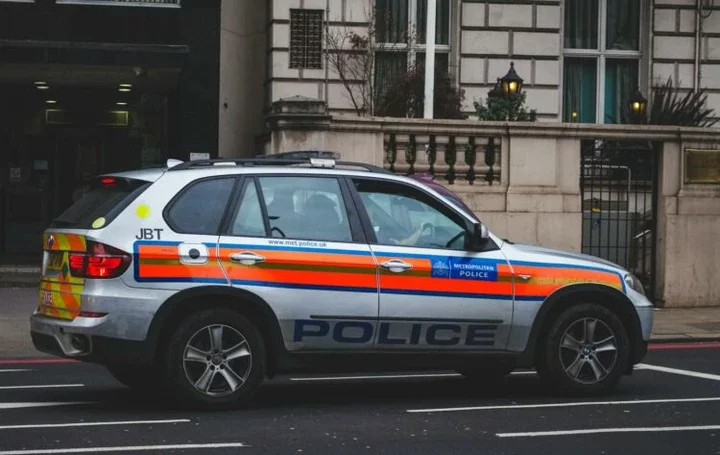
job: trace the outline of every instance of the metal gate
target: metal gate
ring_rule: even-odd
[[[658,182],[658,155],[650,142],[584,141],[582,151],[581,187],[583,220],[582,252],[608,260],[623,266],[640,278],[650,299],[654,299],[656,260],[656,223]]]

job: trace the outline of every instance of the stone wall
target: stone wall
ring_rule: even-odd
[[[658,293],[666,306],[688,307],[695,306],[720,305],[720,284],[716,278],[720,269],[720,185],[693,185],[684,182],[684,167],[683,152],[685,148],[720,148],[720,135],[716,135],[708,140],[686,139],[665,143],[661,171],[661,192],[658,205],[658,228],[659,232],[658,253]]]
[[[255,136],[264,129],[263,120],[265,101],[260,89],[265,81],[265,69],[267,57],[265,46],[267,38],[266,21],[267,8],[254,5],[250,2],[231,0],[223,0],[220,36],[219,130],[219,155],[223,157],[232,156],[252,156],[259,153],[255,148]]]
[[[712,13],[707,17],[702,17],[696,12],[696,0],[655,0],[653,7],[652,64],[652,80],[655,84],[664,82],[670,77],[679,82],[681,87],[690,90],[698,86],[708,92],[708,105],[718,111],[720,110],[720,5],[713,5]],[[698,37],[698,26],[701,32]],[[720,117],[720,112],[715,113]]]
[[[528,107],[537,109],[540,120],[558,120],[560,112],[559,88],[560,84],[561,27],[562,21],[560,0],[553,1],[516,3],[512,2],[481,2],[464,0],[461,9],[461,32],[459,41],[460,53],[459,81],[466,95],[463,111],[474,115],[473,102],[486,99],[497,79],[507,73],[511,59],[515,64],[516,71],[525,79]]]

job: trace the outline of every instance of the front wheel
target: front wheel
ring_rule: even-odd
[[[248,401],[265,376],[266,362],[265,348],[261,335],[252,323],[236,312],[225,309],[212,309],[193,314],[180,323],[170,340],[165,366],[167,377],[173,394],[191,406],[209,409],[223,409],[240,405]]]
[[[599,304],[583,304],[569,308],[561,313],[554,322],[540,350],[537,367],[540,377],[557,389],[578,394],[596,394],[605,392],[611,389],[617,384],[624,372],[629,361],[630,348],[627,332],[621,320],[612,312]]]

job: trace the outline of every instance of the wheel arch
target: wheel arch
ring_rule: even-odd
[[[156,313],[151,323],[146,340],[152,348],[151,361],[158,361],[162,355],[162,350],[172,333],[172,329],[184,316],[201,309],[223,307],[231,309],[241,314],[256,324],[266,344],[268,360],[268,374],[272,375],[279,356],[283,355],[284,345],[280,325],[276,315],[267,302],[252,292],[235,288],[219,286],[200,286],[181,291],[173,295],[164,302]]]
[[[557,290],[546,298],[536,314],[528,339],[524,356],[524,361],[534,363],[536,358],[538,344],[542,343],[556,317],[564,310],[574,305],[584,303],[594,303],[603,306],[617,315],[627,330],[630,347],[631,362],[628,363],[630,368],[636,363],[635,359],[642,358],[641,353],[644,349],[641,326],[639,317],[632,302],[624,293],[617,289],[606,285],[585,283],[567,286]]]

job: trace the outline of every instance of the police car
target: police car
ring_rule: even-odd
[[[366,164],[337,161],[320,154],[294,154],[277,157],[182,162],[171,159],[166,167],[98,176],[85,195],[52,223],[44,235],[44,253],[37,309],[31,317],[31,335],[37,349],[51,354],[105,365],[113,376],[130,387],[167,392],[186,403],[214,409],[245,404],[265,378],[290,371],[347,372],[413,369],[451,369],[486,385],[520,368],[534,368],[548,385],[563,391],[590,394],[608,391],[646,355],[654,311],[638,279],[615,264],[591,256],[514,243],[496,237],[453,193],[428,179],[403,177]]]

